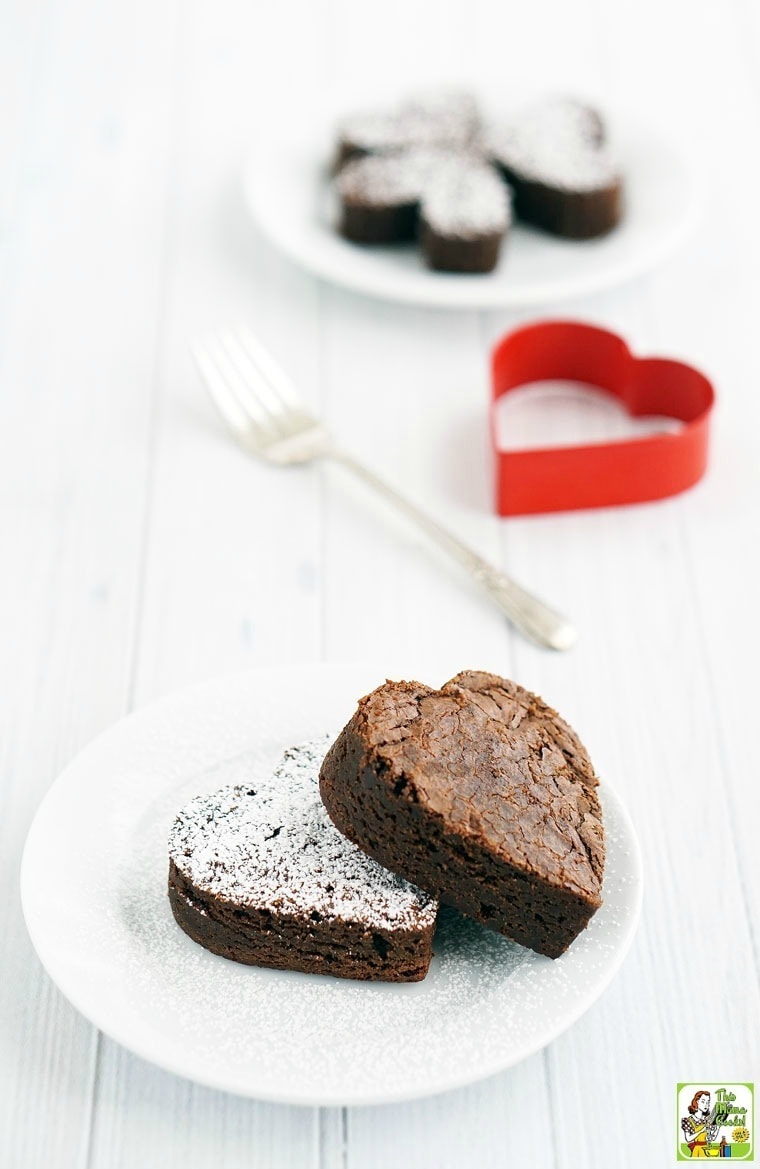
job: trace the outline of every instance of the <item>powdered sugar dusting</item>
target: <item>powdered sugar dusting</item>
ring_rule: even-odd
[[[464,146],[475,139],[480,127],[480,118],[474,97],[466,92],[453,89],[442,89],[414,95],[390,112],[372,111],[351,116],[343,121],[339,128],[340,139],[346,147],[363,151],[396,150],[419,146]]]
[[[441,235],[464,237],[504,232],[510,224],[511,213],[508,189],[492,169],[463,158],[449,158],[441,161],[430,173],[424,189],[422,212],[425,222]]]
[[[577,1015],[579,1002],[596,982],[604,983],[629,927],[637,879],[627,851],[633,843],[620,822],[616,803],[605,802],[604,811],[610,853],[604,879],[604,904],[566,954],[554,961],[531,952],[445,907],[440,911],[430,972],[421,984],[365,983],[250,967],[221,959],[191,942],[175,924],[165,894],[165,852],[155,807],[135,838],[128,866],[120,875],[120,911],[106,916],[108,953],[127,983],[129,998],[162,1034],[182,1034],[188,1073],[203,1079],[221,1078],[229,1087],[268,1097],[329,1102],[381,1099],[410,1092],[432,1091],[510,1062],[509,1053],[530,1045]],[[223,768],[238,774],[246,762],[242,759]],[[76,946],[86,946],[88,920]],[[114,892],[104,891],[106,905]]]
[[[420,929],[435,921],[438,904],[426,894],[378,864],[350,842],[333,826],[319,796],[318,772],[330,739],[324,737],[287,749],[272,775],[250,784],[239,784],[194,797],[178,814],[169,837],[169,853],[174,862],[196,888],[235,904],[300,914],[316,910],[327,920],[359,922],[378,929]]]
[[[588,191],[609,187],[619,180],[619,168],[611,150],[604,140],[604,127],[599,115],[591,108],[573,99],[555,98],[529,107],[511,121],[490,131],[487,136],[489,149],[495,160],[521,177],[569,191]]]
[[[466,238],[505,232],[511,219],[509,191],[501,178],[474,152],[416,149],[400,153],[366,156],[348,163],[336,177],[336,188],[344,202],[368,202],[378,207],[420,203],[423,220],[432,228],[441,234]]]
[[[337,192],[347,202],[370,202],[377,206],[396,206],[418,202],[432,173],[445,157],[441,152],[420,149],[403,152],[361,157],[350,162],[341,170],[335,181]]]

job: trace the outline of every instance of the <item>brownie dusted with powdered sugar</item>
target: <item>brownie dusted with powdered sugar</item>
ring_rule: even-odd
[[[463,272],[488,272],[495,267],[503,240],[511,223],[509,191],[496,172],[475,153],[425,148],[417,148],[397,153],[367,155],[348,162],[334,181],[341,205],[340,231],[346,238],[359,243],[393,243],[419,239],[424,260],[434,269]]]
[[[604,121],[598,111],[579,101],[567,98],[553,98],[528,107],[506,123],[489,131],[487,151],[512,189],[516,217],[556,235],[574,239],[589,239],[606,234],[619,223],[623,209],[623,182],[618,162],[609,145]]]
[[[423,979],[430,963],[437,908],[435,900],[368,857],[333,826],[319,798],[318,773],[328,742],[326,738],[288,749],[271,776],[248,785],[231,786],[193,799],[178,813],[169,836],[169,898],[176,921],[192,939],[215,953],[243,963],[352,978],[403,982]]]
[[[470,148],[478,142],[481,131],[481,118],[474,95],[464,90],[444,87],[415,94],[391,108],[366,111],[344,118],[338,129],[338,147],[334,168],[336,172],[349,160],[370,154],[396,152],[419,148],[457,150]]]

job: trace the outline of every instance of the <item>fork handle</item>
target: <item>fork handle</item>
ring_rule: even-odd
[[[511,623],[532,640],[545,647],[560,650],[569,649],[576,639],[576,631],[568,620],[519,585],[510,577],[493,566],[472,549],[367,467],[341,449],[330,446],[321,453],[349,470],[414,522],[440,547],[462,566],[474,581],[484,589]]]

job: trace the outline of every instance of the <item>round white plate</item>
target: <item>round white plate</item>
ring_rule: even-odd
[[[269,769],[284,747],[325,731],[337,731],[351,715],[358,698],[386,677],[382,668],[317,666],[237,674],[172,695],[121,721],[86,748],[55,782],[36,815],[26,843],[21,876],[22,903],[30,936],[47,971],[71,1002],[105,1033],[144,1058],[198,1082],[253,1097],[303,1104],[362,1104],[411,1098],[460,1086],[513,1064],[549,1042],[588,1009],[610,981],[632,940],[640,908],[641,878],[639,851],[630,821],[610,787],[602,788],[609,854],[604,883],[604,904],[588,928],[559,961],[543,958],[452,914],[440,929],[428,979],[415,985],[372,984],[247,967],[211,954],[190,940],[173,921],[167,897],[167,835],[177,809],[194,794]]]
[[[364,293],[395,301],[451,308],[483,308],[534,306],[587,294],[621,283],[656,266],[681,243],[698,222],[700,206],[692,170],[674,143],[662,137],[656,130],[622,119],[615,123],[614,137],[626,180],[626,212],[621,226],[604,238],[579,242],[560,239],[518,224],[505,242],[497,270],[484,276],[433,272],[424,267],[416,246],[362,246],[345,241],[336,231],[337,210],[325,171],[331,150],[329,142],[315,148],[313,136],[262,147],[246,168],[244,186],[248,210],[264,235],[295,262],[326,279]]]

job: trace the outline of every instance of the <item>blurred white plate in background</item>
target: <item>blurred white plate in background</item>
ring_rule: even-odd
[[[317,148],[314,133],[262,147],[246,166],[244,179],[245,199],[251,216],[266,237],[294,261],[322,278],[366,294],[408,303],[453,308],[485,308],[535,306],[599,291],[651,270],[677,247],[698,223],[700,206],[693,171],[675,142],[666,140],[653,129],[615,118],[612,134],[626,180],[626,211],[622,224],[606,238],[582,242],[562,240],[517,224],[505,242],[497,270],[487,275],[464,275],[433,272],[425,268],[416,246],[361,246],[342,239],[334,228],[338,211],[331,192],[327,172],[334,145],[328,138]]]
[[[316,1105],[364,1104],[412,1098],[464,1085],[517,1062],[552,1040],[590,1007],[611,980],[632,942],[642,902],[640,856],[634,830],[613,788],[600,785],[608,844],[602,907],[563,957],[553,962],[451,913],[438,929],[429,976],[419,985],[368,983],[244,966],[209,953],[183,933],[172,918],[167,895],[167,836],[176,812],[192,795],[222,786],[243,766],[251,777],[272,766],[285,747],[327,731],[336,732],[352,714],[357,699],[387,677],[388,663],[371,667],[317,665],[239,673],[171,695],[119,722],[84,750],[55,782],[38,811],[27,840],[21,872],[22,905],[32,941],[49,974],[72,1003],[102,1031],[147,1060],[206,1085],[264,1099]]]

